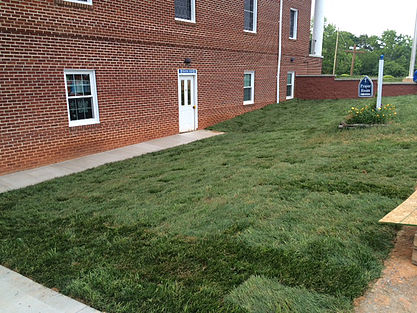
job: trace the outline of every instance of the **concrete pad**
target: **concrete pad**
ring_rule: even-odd
[[[81,312],[86,313],[98,313],[100,312],[88,306],[40,285],[25,277],[4,267],[0,266],[0,312],[15,313],[77,313]]]
[[[41,182],[79,172],[109,163],[116,162],[135,157],[152,152],[160,151],[165,149],[190,143],[199,140],[219,135],[224,133],[204,130],[197,131],[170,136],[120,148],[70,160],[33,169],[0,176],[0,193],[36,184]]]

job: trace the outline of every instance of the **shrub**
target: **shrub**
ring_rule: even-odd
[[[348,74],[341,74],[340,77],[350,77],[350,75]]]
[[[386,61],[384,67],[384,71],[387,75],[391,75],[395,77],[402,77],[406,76],[408,71],[407,70],[405,67],[400,64],[399,64],[394,61]]]
[[[379,111],[375,107],[371,105],[367,105],[361,108],[355,107],[351,107],[346,123],[351,124],[383,124],[395,118],[397,114],[395,105],[387,104],[388,105],[383,105]]]
[[[391,75],[384,75],[383,78],[386,79],[392,79],[395,77]]]

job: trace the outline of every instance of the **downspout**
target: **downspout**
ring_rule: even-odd
[[[279,26],[279,34],[278,53],[278,59],[277,78],[277,103],[280,103],[280,77],[281,71],[282,51],[282,30],[283,6],[283,0],[280,0],[280,7]]]

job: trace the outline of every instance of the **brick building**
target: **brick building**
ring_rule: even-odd
[[[310,42],[311,0],[236,0],[232,1],[212,0],[126,0],[122,1],[102,0],[3,0],[0,4],[1,31],[0,118],[0,174],[38,166],[156,138],[205,127],[272,103],[293,97],[295,74],[321,74],[321,60],[322,22],[316,27],[312,45],[318,47],[314,57],[309,54]],[[320,21],[320,0],[316,0],[316,13]]]

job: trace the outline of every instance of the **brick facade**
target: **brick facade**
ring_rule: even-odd
[[[278,59],[279,0],[258,0],[257,34],[244,32],[244,1],[196,1],[196,23],[175,21],[174,0],[132,1],[93,0],[93,6],[58,0],[3,0],[0,4],[0,51],[2,60],[0,78],[0,174],[34,167],[178,133],[178,69],[189,68],[198,70],[198,109],[199,129],[259,108],[276,101],[276,79]],[[280,83],[280,99],[285,100],[287,71],[294,71],[298,74],[321,74],[321,59],[309,57],[309,41],[311,1],[299,0],[284,0],[283,21],[283,50]],[[82,69],[95,70],[96,75],[100,124],[69,127],[65,88],[64,69]],[[243,106],[243,75],[245,70],[255,70],[255,104]],[[289,40],[289,8],[299,9],[298,40]],[[193,61],[190,65],[183,64],[186,57]]]
[[[359,79],[336,79],[332,76],[296,76],[295,96],[300,99],[309,100],[332,99],[349,99],[358,98],[358,93]],[[388,96],[386,97],[417,94],[417,84],[413,83],[383,83],[383,96]],[[374,93],[376,96],[377,86],[377,81],[374,80]]]

